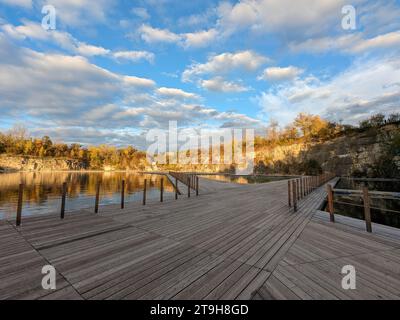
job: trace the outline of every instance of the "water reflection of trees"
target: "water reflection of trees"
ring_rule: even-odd
[[[161,182],[161,176],[157,175],[148,175],[120,172],[92,172],[88,173],[74,172],[22,172],[18,173],[0,174],[0,205],[16,201],[20,182],[24,184],[24,201],[40,204],[44,203],[50,199],[61,195],[61,187],[64,182],[67,182],[68,198],[74,198],[81,196],[94,196],[96,192],[96,188],[97,182],[101,182],[101,194],[112,194],[121,192],[121,182],[124,178],[126,182],[126,193],[142,192],[144,185],[144,179],[147,179],[148,188],[159,189]],[[164,188],[166,192],[173,192],[173,186],[169,183],[168,179],[164,176]]]

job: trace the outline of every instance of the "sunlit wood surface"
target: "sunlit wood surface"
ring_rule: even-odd
[[[383,299],[400,299],[400,232],[396,229],[373,225],[374,234],[367,233],[362,221],[338,217],[336,223],[330,223],[327,213],[318,211],[326,196],[325,187],[319,188],[300,202],[298,212],[294,213],[287,205],[287,180],[255,185],[240,185],[200,179],[200,196],[187,198],[186,188],[181,185],[182,194],[177,201],[169,194],[163,203],[153,201],[144,206],[140,203],[127,203],[123,211],[116,205],[100,206],[100,213],[96,216],[91,209],[67,214],[62,222],[57,214],[24,218],[20,227],[16,228],[12,222],[0,222],[0,299]],[[57,271],[57,289],[53,291],[43,290],[41,268],[47,264],[53,265]],[[345,290],[341,288],[342,267],[349,264],[356,267],[356,290]]]

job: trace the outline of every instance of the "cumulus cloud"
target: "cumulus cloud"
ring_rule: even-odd
[[[87,57],[100,56],[112,57],[119,61],[126,61],[137,62],[143,60],[153,63],[155,58],[154,53],[146,51],[113,51],[102,47],[89,44],[78,40],[70,34],[66,32],[55,30],[48,32],[43,29],[39,23],[25,20],[22,25],[16,26],[7,23],[1,26],[0,29],[1,30],[11,37],[18,40],[30,39],[35,40],[52,42],[58,45],[63,49],[79,55],[82,55]]]
[[[232,33],[239,29],[248,28],[253,31],[264,33],[270,32],[283,33],[289,36],[307,36],[319,34],[325,31],[339,26],[341,19],[341,9],[347,2],[343,0],[327,0],[323,1],[313,0],[299,0],[295,1],[287,0],[242,0],[234,4],[228,2],[224,2],[218,7],[219,17],[219,24],[222,30],[226,33]],[[355,0],[352,4],[356,5],[362,1]]]
[[[24,8],[32,8],[32,0],[0,0],[0,3],[6,4],[7,5],[16,6]]]
[[[98,0],[94,1],[90,0],[80,0],[76,1],[64,0],[39,0],[40,6],[45,5],[52,5],[56,8],[57,16],[58,21],[60,21],[64,24],[69,26],[76,27],[88,26],[99,22],[103,23],[106,22],[107,16],[107,12],[111,9],[113,5],[113,1],[103,0]]]
[[[383,49],[398,49],[400,45],[400,31],[395,31],[365,39],[362,33],[356,33],[334,37],[313,38],[300,42],[293,42],[289,44],[289,48],[294,52],[307,52],[316,53],[332,51],[340,51],[349,54],[357,54],[372,50]]]
[[[161,87],[162,88],[158,88],[157,91],[160,95],[173,98],[182,99],[197,99],[199,98],[196,94],[187,92],[183,90],[175,88],[171,88]]]
[[[236,113],[224,114],[209,106],[188,104],[187,101],[196,102],[202,97],[178,88],[158,87],[153,80],[130,75],[117,74],[93,64],[83,57],[51,53],[42,53],[29,49],[16,46],[0,31],[0,112],[10,120],[23,120],[31,132],[45,132],[67,142],[102,143],[116,141],[121,144],[144,142],[143,133],[150,128],[167,126],[169,120],[176,120],[182,126],[200,125],[206,121],[214,121],[218,125],[235,121],[239,118],[253,122],[251,118]]]
[[[135,15],[143,20],[146,20],[150,18],[150,14],[148,12],[146,8],[142,7],[135,7],[131,9],[131,12]]]
[[[200,82],[201,86],[202,87],[210,91],[227,93],[232,92],[230,93],[235,92],[235,93],[248,91],[249,89],[241,84],[229,81],[224,80],[222,77],[216,77],[211,79],[203,80]]]
[[[269,61],[267,57],[258,54],[250,50],[246,50],[233,53],[224,53],[211,56],[206,63],[194,63],[182,73],[182,80],[187,82],[199,76],[207,74],[214,74],[218,75],[222,74],[226,74],[230,72],[240,70],[248,72],[253,72],[260,68],[265,63]]]
[[[143,24],[139,29],[139,34],[142,40],[150,44],[159,43],[172,43],[177,44],[185,48],[198,48],[207,46],[210,43],[215,40],[218,34],[217,30],[212,28],[208,30],[200,30],[195,32],[187,33],[182,33],[178,34],[166,29],[155,28],[149,25]]]
[[[217,30],[215,29],[208,29],[210,30],[206,30],[190,33],[185,33],[183,36],[184,41],[183,45],[186,47],[203,47],[208,45],[213,41],[215,40],[218,34]]]
[[[397,112],[400,93],[400,89],[396,84],[400,76],[400,60],[396,58],[389,58],[382,60],[359,60],[347,70],[337,75],[328,81],[323,81],[315,77],[310,76],[302,79],[297,79],[290,83],[273,87],[268,91],[262,94],[257,98],[264,113],[285,123],[290,122],[300,112],[316,113],[336,121],[342,120],[346,123],[355,123],[373,113],[380,112]]]
[[[154,43],[161,42],[172,43],[176,43],[180,41],[181,40],[181,36],[174,33],[166,29],[164,29],[154,28],[149,25],[148,25],[143,24],[139,29],[140,35],[142,39],[146,42],[151,44]]]
[[[136,62],[142,60],[146,60],[151,63],[153,63],[156,56],[152,53],[147,51],[118,51],[113,53],[113,57],[117,59],[118,60],[124,60]]]
[[[23,40],[27,38],[34,40],[45,41],[51,41],[57,44],[64,49],[85,56],[108,55],[111,51],[100,46],[96,46],[84,43],[76,39],[71,35],[69,33],[55,30],[50,32],[48,32],[42,28],[40,24],[32,21],[24,21],[23,25],[16,26],[9,24],[5,24],[0,27],[1,30],[10,36],[16,39]]]
[[[273,82],[278,81],[284,81],[291,80],[297,77],[304,72],[304,70],[293,66],[288,66],[290,67],[276,67],[266,68],[263,72],[258,78],[258,80],[265,80]]]
[[[146,88],[154,87],[156,84],[153,80],[134,76],[123,76],[122,78],[125,84],[129,86],[140,87],[148,87]]]
[[[373,49],[395,48],[399,48],[400,44],[400,30],[398,31],[389,33],[377,36],[373,38],[362,40],[353,44],[350,50],[356,53],[362,52]]]

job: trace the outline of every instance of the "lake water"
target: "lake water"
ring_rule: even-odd
[[[23,183],[24,187],[23,216],[51,213],[59,213],[61,202],[60,198],[63,181],[68,183],[68,193],[66,203],[66,211],[71,211],[86,208],[93,208],[95,199],[97,181],[101,181],[100,198],[100,206],[107,204],[120,203],[121,185],[122,178],[126,180],[126,185],[125,198],[126,202],[137,201],[142,201],[142,195],[144,184],[144,179],[147,179],[147,197],[148,201],[155,201],[159,200],[160,192],[160,185],[161,177],[164,177],[164,188],[166,197],[174,193],[173,186],[165,176],[120,172],[22,172],[18,173],[6,173],[0,174],[0,219],[13,219],[16,214],[19,184]]]
[[[289,179],[292,177],[280,176],[261,176],[256,175],[252,176],[252,175],[247,176],[229,175],[202,175],[201,177],[214,180],[225,182],[235,183],[242,184],[250,184],[267,183],[269,182]]]

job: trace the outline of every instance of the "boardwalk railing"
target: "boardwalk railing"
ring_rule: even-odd
[[[178,181],[179,181],[188,187],[188,195],[190,198],[190,191],[191,189],[195,191],[197,196],[199,193],[199,179],[196,173],[190,173],[178,172],[170,171],[169,174],[173,177]]]
[[[366,224],[366,228],[367,232],[372,232],[371,209],[373,209],[387,212],[398,213],[400,214],[400,211],[393,210],[389,209],[381,208],[371,206],[371,199],[398,200],[400,200],[400,193],[398,192],[369,191],[367,187],[365,187],[361,190],[335,189],[333,189],[331,185],[327,185],[328,199],[328,209],[331,219],[330,217],[331,222],[334,222],[334,204],[346,205],[360,207],[364,208],[364,219]],[[341,201],[335,200],[335,195],[347,196],[357,198],[362,198],[362,205],[355,203]]]
[[[317,176],[304,176],[294,179],[288,180],[288,203],[289,207],[293,207],[295,212],[297,212],[298,206],[298,202],[319,187],[323,185],[336,176],[332,173],[325,173]]]
[[[178,178],[182,183],[188,186],[188,197],[190,197],[190,190],[193,189],[198,197],[199,193],[199,180],[198,176],[194,174],[180,173],[174,173],[170,172],[170,176],[176,177],[176,185],[174,186],[175,192],[175,198],[177,201],[179,192],[178,190],[177,183]],[[24,184],[20,184],[19,186],[17,207],[16,216],[16,226],[20,226],[22,221],[22,215],[24,192]],[[61,188],[61,201],[60,218],[64,219],[65,215],[66,199],[68,192],[68,184],[64,182]],[[101,200],[101,181],[97,181],[95,191],[94,211],[96,214],[99,212],[99,208]],[[121,182],[121,194],[120,205],[121,209],[125,209],[125,195],[127,184],[124,178]],[[165,190],[164,177],[160,178],[160,202],[164,202],[164,194]],[[147,200],[147,185],[148,187],[147,179],[144,179],[142,204],[146,206]]]

